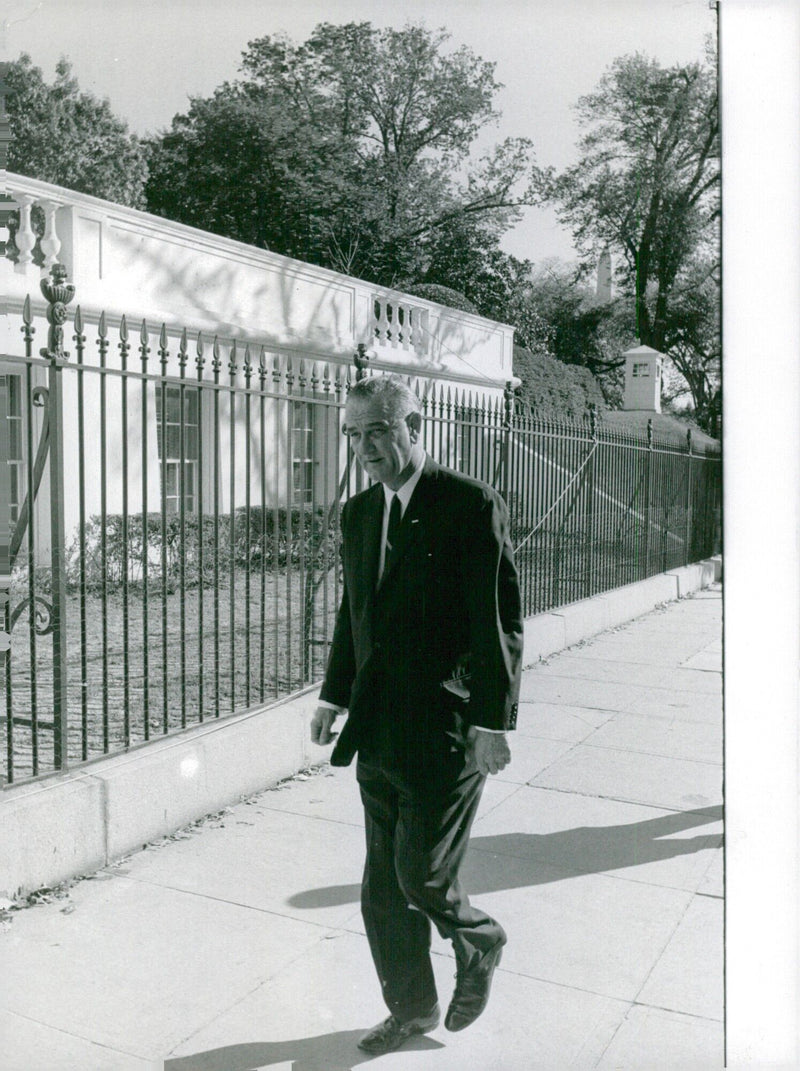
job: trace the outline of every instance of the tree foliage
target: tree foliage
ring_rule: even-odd
[[[474,217],[495,233],[512,224],[521,205],[533,200],[531,145],[524,139],[507,139],[478,162],[468,156],[478,133],[496,118],[492,102],[498,88],[493,67],[464,47],[447,51],[448,34],[418,26],[380,30],[365,22],[339,26],[323,23],[299,46],[281,34],[250,41],[242,61],[240,80],[220,86],[211,98],[192,100],[188,114],[174,117],[171,129],[152,141],[147,198],[152,211],[392,287],[403,281],[434,281],[424,277],[436,237],[455,221]]]
[[[622,354],[637,342],[635,326],[629,303],[625,298],[603,299],[589,283],[579,267],[552,260],[539,264],[531,271],[525,298],[536,311],[543,326],[541,333],[541,347],[559,360],[569,364],[585,367],[598,381],[607,404],[612,407],[620,406],[622,399],[624,361]]]
[[[700,254],[691,260],[682,273],[671,302],[667,329],[670,340],[669,355],[673,364],[686,385],[690,399],[690,410],[701,425],[714,434],[721,415],[721,356],[719,280],[718,267],[714,259]]]
[[[719,211],[719,137],[716,81],[710,65],[694,64],[663,69],[656,61],[637,55],[618,58],[603,77],[596,92],[578,100],[578,112],[582,125],[588,128],[579,143],[580,159],[560,175],[548,175],[547,193],[558,204],[561,218],[569,224],[584,260],[595,264],[604,248],[619,253],[619,280],[633,292],[640,341],[662,351],[669,343],[667,332],[670,300],[680,274],[698,249],[714,240],[714,222]]]
[[[420,277],[424,283],[449,286],[462,292],[475,304],[482,314],[497,319],[503,319],[521,277],[531,266],[506,254],[500,249],[498,230],[490,222],[465,215],[448,220],[430,234],[424,246],[425,258]]]
[[[480,314],[479,308],[462,293],[447,286],[431,283],[412,284],[405,288],[405,292],[413,296],[420,297],[447,307],[472,314]]]
[[[596,91],[580,99],[576,110],[585,132],[579,142],[579,161],[559,174],[542,171],[539,190],[557,205],[560,218],[571,228],[584,268],[593,270],[603,250],[610,249],[617,265],[616,281],[633,314],[635,334],[640,342],[668,354],[682,372],[720,356],[708,333],[715,330],[714,305],[718,302],[719,124],[715,62],[710,47],[705,62],[667,67],[639,54],[617,58],[601,80]],[[708,281],[702,302],[688,299],[701,261]],[[700,380],[687,380],[694,396]]]
[[[126,123],[114,115],[107,99],[102,100],[80,90],[69,63],[62,58],[57,65],[53,84],[46,83],[40,68],[34,66],[28,54],[9,64],[4,80],[7,88],[6,106],[13,140],[9,147],[8,170],[136,208],[144,207],[144,185],[147,169],[143,147],[135,136],[130,134]]]
[[[248,86],[223,85],[211,98],[193,100],[187,114],[174,117],[171,130],[150,145],[147,207],[169,218],[300,259],[315,260],[342,197],[343,176],[337,174],[336,165],[342,157],[326,138],[301,128],[277,100],[266,98]]]

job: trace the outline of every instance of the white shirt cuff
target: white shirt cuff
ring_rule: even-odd
[[[344,714],[347,708],[336,705],[324,700],[318,699],[317,702],[317,706],[332,710],[339,714]]]

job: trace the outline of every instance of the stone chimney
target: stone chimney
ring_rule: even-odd
[[[661,384],[664,355],[647,346],[640,346],[627,351],[622,355],[625,359],[625,379],[623,409],[627,411],[634,410],[661,413]]]

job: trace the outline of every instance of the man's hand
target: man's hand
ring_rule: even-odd
[[[505,733],[498,733],[482,731],[474,726],[470,726],[467,732],[468,753],[473,756],[479,773],[483,775],[496,774],[505,768],[511,760],[511,754]]]
[[[311,741],[322,746],[329,744],[339,735],[330,730],[337,715],[337,711],[328,707],[318,706],[311,720]]]

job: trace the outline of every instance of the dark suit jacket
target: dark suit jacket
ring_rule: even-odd
[[[347,501],[342,512],[344,583],[321,699],[350,709],[330,759],[333,765],[348,765],[359,747],[378,747],[411,764],[450,745],[457,714],[468,724],[498,730],[515,728],[523,632],[518,580],[508,533],[507,510],[500,496],[485,484],[441,466],[428,457],[404,516],[392,560],[376,588],[384,501],[383,485],[376,484]],[[471,662],[470,698],[465,704],[441,686],[466,652]]]

